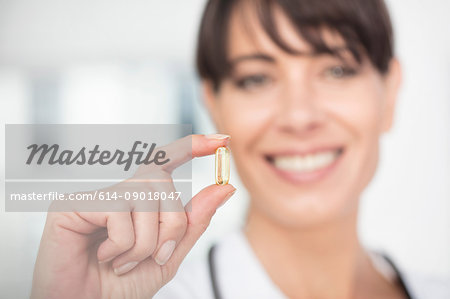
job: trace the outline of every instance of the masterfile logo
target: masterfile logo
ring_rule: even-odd
[[[124,170],[128,171],[133,163],[137,165],[143,164],[147,165],[154,163],[157,165],[163,165],[170,161],[170,159],[166,158],[166,152],[162,150],[157,150],[155,154],[156,143],[149,144],[141,141],[135,141],[130,151],[126,152],[118,149],[113,152],[106,150],[100,151],[100,145],[96,144],[92,150],[88,150],[84,146],[77,152],[68,149],[60,151],[60,146],[57,144],[50,145],[46,144],[39,145],[34,143],[26,148],[30,150],[30,154],[26,162],[28,165],[32,164],[35,157],[39,154],[35,163],[40,166],[43,162],[52,165],[58,164],[61,165],[69,165],[73,164],[82,165],[86,164],[91,165],[97,164],[106,165],[116,162],[118,166],[124,164]],[[142,146],[142,151],[138,150],[139,146]],[[143,151],[147,149],[146,153]]]
[[[18,212],[31,211],[43,212],[56,207],[58,211],[121,211],[125,205],[131,204],[138,211],[156,211],[160,210],[175,211],[190,209],[188,203],[192,197],[192,162],[188,159],[173,171],[168,171],[170,163],[183,159],[184,155],[192,156],[191,125],[164,124],[130,125],[101,124],[95,125],[37,124],[6,124],[5,129],[5,210]]]

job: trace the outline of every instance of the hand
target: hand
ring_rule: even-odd
[[[205,188],[192,198],[192,212],[170,212],[134,212],[132,206],[125,212],[49,212],[47,218],[34,271],[32,293],[31,298],[59,299],[82,298],[150,298],[164,285],[173,278],[181,262],[207,227],[218,206],[228,199],[236,189],[231,185],[212,185]],[[137,177],[145,175],[145,171],[151,171],[170,178],[171,171],[191,158],[213,154],[216,148],[227,144],[228,138],[208,138],[202,135],[193,135],[185,138],[192,138],[192,153],[175,152],[173,144],[164,148],[172,160],[167,164],[149,169],[141,168],[137,173]],[[114,190],[127,188],[121,183],[110,188]],[[151,183],[142,181],[143,187],[152,189]],[[172,183],[168,189],[174,190]]]

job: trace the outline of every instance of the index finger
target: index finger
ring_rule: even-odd
[[[158,149],[158,151],[164,151],[166,159],[170,160],[159,167],[160,169],[170,173],[179,166],[191,160],[196,157],[207,156],[215,153],[215,151],[218,147],[225,146],[229,143],[230,135],[219,134],[203,135],[199,134],[197,135],[189,135],[173,142]]]

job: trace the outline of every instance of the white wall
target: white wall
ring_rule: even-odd
[[[78,0],[0,0],[0,63],[26,65],[49,65],[65,63],[77,60],[99,60],[146,59],[150,57],[166,60],[175,60],[186,64],[191,58],[200,16],[204,0],[171,0],[167,1],[147,0]]]
[[[395,124],[391,133],[387,135],[383,143],[381,164],[376,178],[365,194],[363,203],[361,232],[368,244],[386,248],[402,264],[414,270],[450,276],[450,83],[450,27],[447,16],[450,6],[449,1],[406,1],[392,0],[388,2],[391,10],[397,37],[397,52],[403,67],[404,82],[397,109]]]
[[[33,122],[36,106],[32,106],[33,82],[43,74],[57,77],[58,86],[56,97],[60,106],[41,115],[40,121],[48,115],[59,114],[48,121],[69,122],[162,122],[175,120],[171,108],[179,96],[180,82],[187,75],[188,95],[194,98],[195,122],[204,134],[214,130],[190,80],[195,38],[203,0],[134,1],[66,0],[0,0],[0,110],[1,124]],[[450,41],[449,26],[446,15],[450,8],[450,2],[443,0],[389,0],[397,35],[397,51],[404,68],[404,82],[399,101],[394,129],[383,139],[381,163],[376,177],[363,196],[360,233],[367,246],[385,249],[405,268],[427,273],[450,276]],[[5,213],[2,202],[0,218],[0,235],[2,239],[0,250],[0,290],[15,288],[15,298],[26,298],[31,278],[31,274],[45,215],[37,213],[19,214]],[[233,173],[232,180],[240,189],[232,200],[217,213],[209,229],[188,258],[193,259],[204,253],[209,243],[241,224],[247,195]],[[194,161],[194,191],[212,182],[213,161],[211,157]],[[96,100],[108,109],[102,115],[74,108],[79,102]],[[141,112],[157,103],[164,112],[159,115]],[[0,161],[4,161],[4,131],[0,129]],[[138,111],[126,108],[138,104],[143,108]],[[4,180],[3,162],[1,162],[1,176]],[[2,200],[4,186],[2,182],[0,189]]]

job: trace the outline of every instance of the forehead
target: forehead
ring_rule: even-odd
[[[258,1],[240,1],[234,8],[231,14],[228,33],[227,53],[228,59],[232,59],[237,56],[255,53],[268,53],[272,55],[288,55],[271,37],[262,23],[265,16],[258,14],[259,9],[258,5]],[[271,12],[273,15],[273,31],[285,43],[292,49],[299,53],[312,54],[316,51],[301,35],[298,28],[295,27],[281,7],[275,4]],[[338,34],[326,28],[319,29],[319,31],[323,40],[329,48],[345,48],[346,45],[344,39]]]

